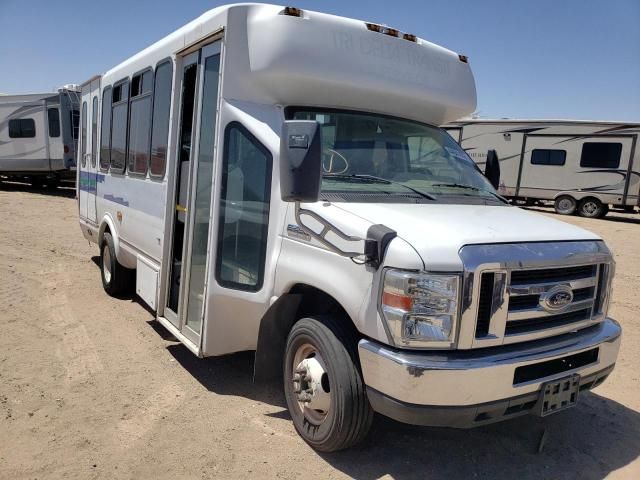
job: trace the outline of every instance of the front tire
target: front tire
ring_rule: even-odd
[[[328,316],[301,319],[295,324],[289,333],[284,356],[284,386],[286,402],[295,427],[302,438],[317,451],[331,452],[348,448],[364,440],[371,426],[373,413],[366,395],[365,387],[358,364],[357,339],[347,328],[346,321]]]
[[[127,291],[130,274],[128,270],[117,261],[113,239],[110,233],[105,232],[101,244],[100,252],[101,260],[101,275],[103,288],[108,295],[113,296],[117,296]]]
[[[589,197],[582,200],[579,205],[578,212],[580,216],[588,218],[601,218],[605,213],[605,208],[603,204],[597,198]]]
[[[558,214],[565,215],[573,215],[577,209],[577,205],[576,201],[572,196],[564,195],[559,197],[555,200],[554,205],[555,210]]]

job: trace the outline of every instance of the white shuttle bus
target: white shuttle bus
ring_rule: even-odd
[[[57,93],[38,93],[0,96],[0,178],[28,181],[35,185],[45,185],[55,188],[62,179],[73,180],[76,176],[76,151],[79,123],[79,92],[74,85],[68,85],[59,89]]]
[[[614,261],[605,243],[596,234],[509,205],[441,125],[471,113],[477,104],[474,80],[466,57],[387,26],[288,7],[256,4],[217,7],[82,87],[82,129],[78,180],[80,226],[84,236],[101,248],[103,289],[116,296],[130,287],[156,312],[157,320],[199,357],[255,350],[255,381],[281,377],[286,401],[297,431],[313,447],[324,452],[347,448],[367,435],[375,411],[410,424],[469,427],[529,414],[544,416],[574,406],[584,392],[600,384],[614,368],[620,343],[621,327],[607,316]]]
[[[443,126],[479,166],[484,167],[488,150],[495,150],[500,162],[500,180],[499,193],[512,199],[529,203],[539,200],[553,202],[557,213],[568,215],[576,213],[582,216],[596,218],[605,216],[611,207],[619,211],[634,212],[640,204],[640,147],[636,146],[640,130],[640,123],[606,122],[563,120],[470,119],[453,122]]]

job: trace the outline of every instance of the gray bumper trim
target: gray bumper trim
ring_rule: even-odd
[[[541,384],[575,373],[585,378],[615,365],[620,344],[621,329],[618,323],[611,319],[607,319],[601,324],[561,336],[512,345],[472,350],[442,351],[416,351],[400,350],[365,339],[359,342],[359,353],[365,384],[386,396],[404,403],[437,407],[467,407],[514,398],[537,392]],[[583,366],[540,377],[523,383],[514,384],[514,376],[516,368],[565,357],[598,347],[597,360]]]

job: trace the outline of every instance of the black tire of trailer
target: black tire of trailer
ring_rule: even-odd
[[[286,402],[295,427],[300,436],[317,451],[330,452],[346,449],[362,441],[368,435],[374,415],[366,394],[366,389],[359,366],[357,350],[357,337],[345,323],[351,320],[329,316],[317,316],[300,320],[295,323],[290,332],[286,343],[283,368],[284,376],[283,382]],[[299,405],[293,387],[294,357],[298,348],[306,343],[312,345],[323,359],[327,370],[330,394],[330,406],[326,416],[319,425],[313,423],[306,418]]]
[[[562,195],[555,199],[554,206],[556,213],[563,215],[573,215],[576,211],[577,207],[577,203],[575,199],[568,195]]]
[[[130,288],[132,275],[132,271],[121,265],[117,260],[113,238],[109,232],[105,232],[100,246],[100,265],[102,284],[106,293],[112,297],[116,297],[128,292]]]
[[[579,202],[578,209],[578,214],[583,217],[588,218],[601,218],[605,216],[608,211],[608,205],[607,207],[598,199],[594,197],[586,197]]]

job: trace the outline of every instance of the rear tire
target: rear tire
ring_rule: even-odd
[[[128,289],[131,276],[131,272],[120,264],[117,260],[113,239],[110,233],[105,232],[102,240],[100,249],[101,263],[101,275],[103,287],[106,293],[111,296],[117,296],[127,291]]]
[[[577,206],[576,200],[572,197],[567,195],[563,195],[555,199],[554,206],[555,210],[558,214],[565,215],[572,215],[575,213]]]
[[[591,197],[587,197],[581,201],[578,208],[578,212],[580,216],[587,218],[599,218],[603,215],[603,211],[606,214],[604,205],[598,199]]]
[[[364,382],[358,364],[357,339],[345,323],[349,319],[339,319],[329,316],[311,318],[303,318],[294,325],[289,333],[284,356],[284,388],[287,405],[295,427],[301,437],[316,450],[324,452],[331,452],[348,448],[362,441],[369,431],[373,418],[373,413],[366,394]],[[300,399],[308,392],[315,387],[311,402],[305,402]],[[320,409],[310,409],[307,405],[320,407]],[[315,362],[315,367],[311,364],[306,362]]]

